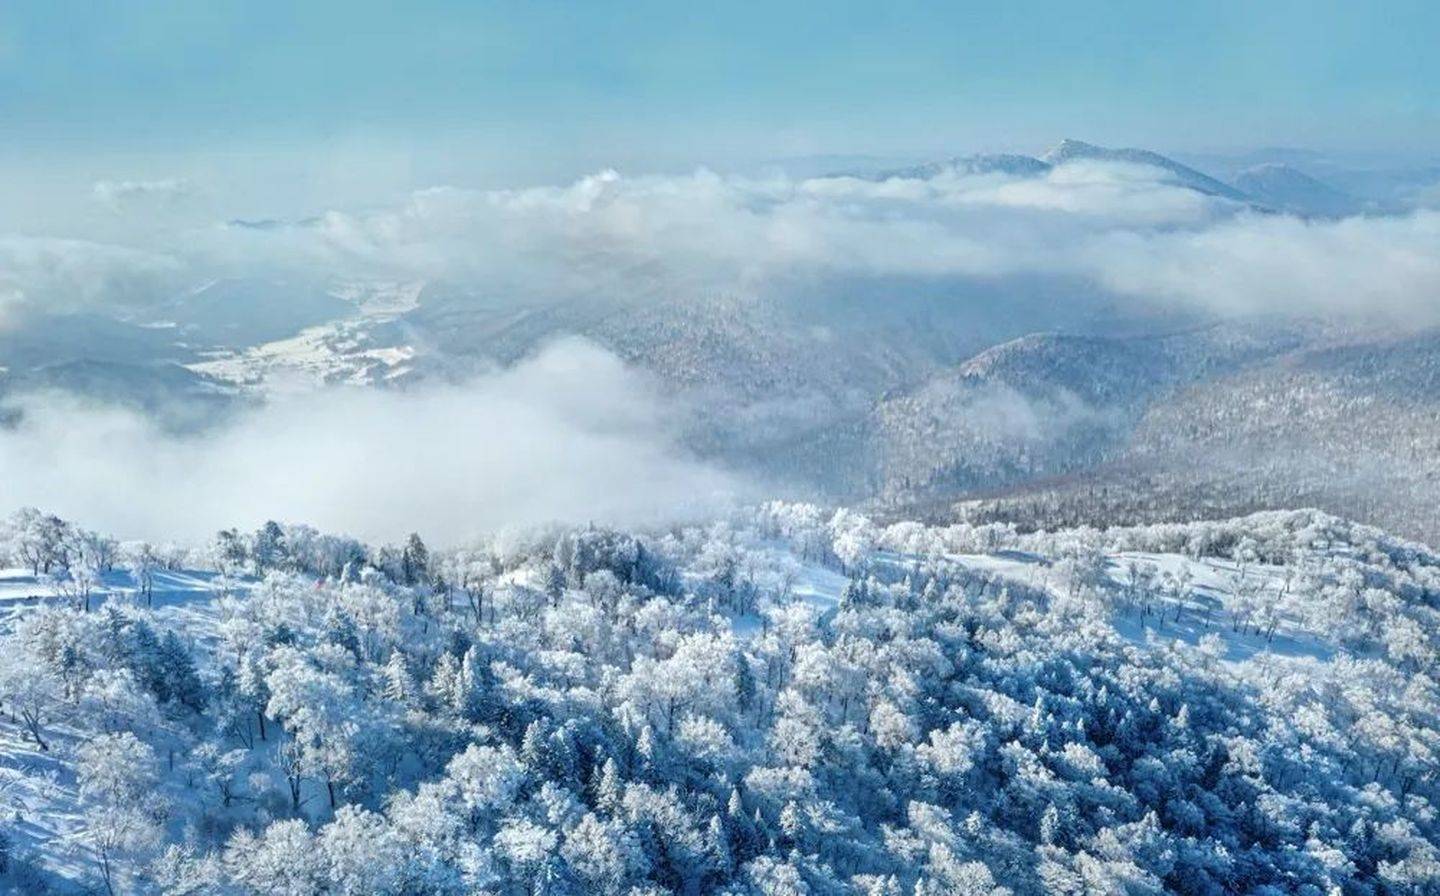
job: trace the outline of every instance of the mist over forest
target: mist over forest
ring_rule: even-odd
[[[0,765],[0,892],[42,896],[1423,896],[1440,892],[1440,320],[1440,16],[1425,4],[979,7],[973,4],[599,4],[15,2],[0,6]]]

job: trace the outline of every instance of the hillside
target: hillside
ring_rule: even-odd
[[[993,347],[918,387],[880,401],[869,420],[867,437],[882,496],[901,501],[957,491],[1002,489],[1032,480],[1069,474],[1083,475],[1124,450],[1142,419],[1154,407],[1162,406],[1186,385],[1225,376],[1288,351],[1307,337],[1304,328],[1274,323],[1222,324],[1146,336],[1082,336],[1062,334],[1034,334]]]
[[[1327,344],[1278,352],[1222,374],[1201,379],[1149,405],[1098,464],[1078,474],[1035,479],[1008,490],[977,490],[973,496],[983,501],[968,511],[984,519],[1006,519],[1027,525],[1114,524],[1220,517],[1262,509],[1309,505],[1345,512],[1416,538],[1433,540],[1440,527],[1435,510],[1439,478],[1434,447],[1440,444],[1440,343],[1433,332],[1411,335],[1317,340]]]
[[[0,718],[6,883],[23,892],[313,892],[522,894],[541,881],[569,892],[686,891],[764,892],[778,880],[793,891],[1036,894],[1083,879],[1104,892],[1356,891],[1378,879],[1419,893],[1440,883],[1434,814],[1440,697],[1430,674],[1440,650],[1440,555],[1313,510],[1208,523],[1023,535],[1002,526],[878,524],[850,512],[774,503],[723,520],[660,532],[555,529],[449,551],[371,547],[295,525],[226,533],[201,550],[107,545],[105,538],[33,512],[13,516],[2,544],[17,567],[0,573],[0,695],[14,714]]]

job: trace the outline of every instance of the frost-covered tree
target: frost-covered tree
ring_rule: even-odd
[[[29,735],[42,751],[49,751],[44,729],[51,719],[62,710],[64,693],[63,682],[46,663],[38,661],[15,636],[11,636],[0,648],[0,702],[12,715],[20,717]]]
[[[76,750],[76,770],[84,822],[75,837],[93,852],[106,893],[115,894],[118,885],[124,891],[128,872],[141,865],[160,843],[165,806],[154,792],[158,777],[154,752],[131,733],[99,735]]]
[[[1425,893],[1440,886],[1434,801],[1440,797],[1440,692],[1435,683],[1440,555],[1310,511],[1194,524],[1048,532],[997,525],[878,525],[860,515],[775,503],[714,522],[640,534],[557,527],[432,553],[427,580],[408,581],[402,550],[375,550],[300,527],[281,527],[287,558],[255,580],[253,540],[219,596],[171,593],[154,603],[105,600],[96,613],[45,602],[0,620],[0,718],[19,757],[41,738],[61,773],[50,786],[79,800],[88,856],[111,855],[112,887],[186,893],[591,894],[1182,892]],[[155,807],[136,793],[178,796]]]

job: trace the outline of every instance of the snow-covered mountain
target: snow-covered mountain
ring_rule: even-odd
[[[1158,168],[1168,172],[1178,184],[1206,194],[1241,202],[1250,201],[1250,197],[1240,190],[1188,166],[1149,150],[1128,148],[1119,149],[1102,147],[1072,139],[1065,139],[1040,157],[1043,161],[1054,166],[1076,160],[1089,160],[1121,162]]]
[[[244,396],[232,383],[171,362],[141,363],[95,360],[70,360],[23,370],[0,373],[0,396],[66,395],[89,403],[138,411],[156,421],[166,430],[179,433],[196,432],[224,419],[227,413],[245,402]]]
[[[64,395],[89,403],[135,409],[150,415],[171,431],[193,431],[216,422],[242,398],[233,384],[188,367],[198,356],[186,346],[177,342],[174,329],[141,326],[98,314],[24,314],[0,328],[0,418],[13,425],[19,418],[19,408],[10,403],[35,393]]]
[[[1171,380],[1171,388],[1149,394],[1099,448],[1091,440],[1070,446],[1057,437],[1042,444],[1053,456],[1029,446],[1025,457],[1058,458],[1029,477],[1011,477],[1009,488],[973,491],[987,500],[977,518],[1009,520],[1027,525],[1112,524],[1222,516],[1267,508],[1306,505],[1344,511],[1418,538],[1433,539],[1440,530],[1435,484],[1440,478],[1430,446],[1440,443],[1440,343],[1434,333],[1362,336],[1324,331],[1301,334],[1280,331],[1272,344],[1257,341],[1227,364],[1191,369],[1191,375]],[[1088,459],[1082,471],[1059,463],[1079,453]],[[911,497],[935,499],[945,489],[914,490]],[[914,442],[908,431],[897,425],[902,445]],[[1136,366],[1136,377],[1152,377],[1148,367]],[[1217,356],[1208,348],[1193,354],[1196,358]]]
[[[1408,154],[1364,152],[1329,152],[1290,148],[1267,148],[1233,154],[1217,153],[1183,154],[1179,159],[1200,170],[1211,172],[1220,179],[1245,189],[1240,182],[1245,173],[1253,169],[1277,166],[1298,171],[1351,198],[1369,213],[1397,213],[1431,205],[1435,186],[1440,183],[1440,168],[1431,161]]]
[[[1123,436],[1146,399],[1174,382],[1177,373],[1173,360],[1156,341],[1034,334],[985,350],[951,371],[879,402],[867,423],[868,453],[883,491],[916,494],[1000,487],[1038,477],[1083,469],[1098,462],[1115,440]]]
[[[177,431],[193,429],[267,393],[335,384],[401,389],[429,380],[453,381],[522,358],[550,339],[580,333],[667,386],[687,414],[678,424],[684,445],[703,456],[785,487],[786,492],[903,507],[941,508],[978,496],[1083,495],[1104,487],[1111,500],[1090,502],[1092,522],[1186,516],[1187,503],[1202,515],[1309,504],[1379,522],[1419,538],[1440,533],[1424,446],[1440,436],[1427,372],[1435,368],[1429,337],[1394,338],[1294,319],[1246,320],[1177,328],[1178,321],[1064,301],[1062,285],[1015,296],[973,284],[961,295],[918,281],[908,294],[852,282],[782,302],[734,296],[522,304],[486,301],[468,289],[440,283],[352,284],[329,288],[321,305],[344,314],[316,325],[302,298],[296,333],[246,346],[197,350],[188,344],[199,331],[175,326],[145,326],[96,317],[40,318],[0,333],[8,363],[0,388],[13,397],[39,388],[144,410]],[[272,305],[285,304],[291,285],[250,283],[240,297],[265,290]],[[1363,471],[1344,448],[1355,438],[1373,446]],[[1138,516],[1116,504],[1121,496],[1156,508]],[[1025,335],[1028,319],[1053,322],[1049,333]],[[1246,495],[1244,501],[1218,501],[1223,493]]]
[[[1107,149],[1067,139],[1041,159],[1013,154],[970,155],[867,175],[881,184],[838,178],[734,186],[707,174],[698,182],[725,198],[706,214],[734,214],[737,227],[762,218],[777,200],[794,204],[732,257],[712,262],[728,276],[710,280],[706,260],[689,269],[666,253],[613,248],[647,224],[646,190],[667,194],[677,184],[639,185],[636,199],[608,179],[547,218],[601,217],[600,230],[562,236],[564,277],[541,284],[466,276],[377,279],[285,276],[217,279],[106,312],[54,314],[19,305],[0,328],[0,418],[13,423],[27,391],[68,392],[88,401],[140,409],[186,431],[284,391],[338,386],[401,390],[465,381],[520,362],[551,341],[579,334],[643,375],[673,402],[666,422],[684,449],[785,493],[903,510],[949,508],[959,500],[1083,494],[1133,480],[1127,500],[1157,504],[1146,518],[1186,516],[1186,501],[1206,515],[1309,503],[1429,539],[1440,533],[1440,521],[1421,509],[1440,496],[1422,450],[1437,433],[1430,387],[1415,379],[1431,368],[1428,343],[1374,331],[1355,317],[1332,321],[1319,312],[1228,316],[1207,311],[1208,295],[1188,304],[1107,288],[1108,276],[1124,284],[1134,254],[1251,218],[1246,208],[1295,209],[1316,217],[1346,213],[1348,197],[1296,167],[1329,165],[1319,156],[1277,151],[1243,159],[1248,169],[1218,168],[1246,191],[1148,150]],[[1140,164],[1164,172],[1135,182],[1067,184],[1045,175],[1053,166],[1089,160]],[[410,226],[423,243],[429,222],[419,204],[370,223],[373,239]],[[320,240],[324,220],[268,224],[246,238]],[[1383,469],[1345,470],[1344,440],[1375,441]],[[446,196],[469,216],[516,195]],[[1204,265],[1160,289],[1186,293],[1207,277]],[[1199,203],[1156,181],[1238,201]],[[1212,486],[1247,496],[1239,504],[1200,494]],[[1111,522],[1110,504],[1096,501],[1090,522]],[[1095,217],[1094,207],[1123,204],[1121,217]],[[899,249],[867,254],[895,232]],[[548,192],[516,204],[553,202]],[[796,257],[820,262],[793,272]],[[1106,276],[1082,274],[1098,263]]]
[[[1263,199],[1239,186],[1225,183],[1196,169],[1149,150],[1107,148],[1071,139],[1065,139],[1038,158],[1021,154],[987,154],[965,155],[909,166],[858,173],[853,175],[873,180],[904,179],[928,180],[943,175],[957,176],[998,175],[1019,178],[1042,176],[1058,165],[1079,160],[1114,162],[1145,166],[1162,170],[1177,184],[1205,194],[1243,202],[1252,202]],[[1303,192],[1314,194],[1318,202],[1325,185],[1292,183],[1287,165],[1284,174],[1259,172],[1258,167],[1250,176],[1260,186],[1271,183],[1270,189],[1278,192],[1287,189],[1299,196]]]
[[[948,372],[879,402],[867,425],[868,459],[881,492],[891,499],[920,498],[956,491],[990,491],[1055,476],[1085,476],[1125,450],[1136,426],[1152,408],[1171,400],[1185,385],[1233,373],[1294,348],[1304,337],[1284,327],[1219,324],[1165,333],[1130,336],[1084,336],[1050,333],[1033,334],[987,349]]]
[[[1234,179],[1235,186],[1256,200],[1272,208],[1304,215],[1327,217],[1341,217],[1357,213],[1363,209],[1363,204],[1350,196],[1292,166],[1278,163],[1268,163],[1240,171]]]

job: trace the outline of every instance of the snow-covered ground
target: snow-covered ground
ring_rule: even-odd
[[[88,875],[82,865],[87,859],[75,841],[81,826],[75,779],[71,766],[65,760],[73,746],[61,731],[51,739],[51,751],[41,752],[33,741],[23,737],[23,729],[6,718],[0,725],[0,806],[8,820],[7,827],[16,847],[22,850],[41,850],[45,858],[42,873],[59,879],[82,880]]]
[[[368,341],[369,320],[329,323],[309,328],[292,337],[267,343],[237,352],[227,352],[215,358],[189,365],[190,370],[240,385],[257,386],[272,391],[312,388],[318,384],[366,385],[393,379],[405,374],[416,352],[409,346],[373,346]]]
[[[786,601],[799,601],[809,606],[822,616],[833,610],[838,604],[849,579],[845,574],[825,564],[801,559],[779,542],[768,542],[749,548],[747,574],[764,593],[775,595]],[[732,630],[739,636],[752,637],[763,629],[764,622],[759,613],[749,613],[731,619]]]
[[[86,846],[73,756],[85,733],[59,723],[46,726],[46,749],[41,749],[12,715],[0,716],[0,810],[10,819],[6,829],[19,852],[32,852],[43,859],[35,869],[47,883],[61,886],[91,879],[94,859]],[[128,571],[106,571],[91,596],[92,612],[112,603],[151,606],[160,621],[185,634],[193,646],[206,649],[214,645],[217,618],[214,599],[228,589],[233,592],[250,587],[250,582],[220,580],[215,572],[191,570],[156,570],[151,598],[148,603]],[[53,586],[26,568],[0,568],[0,633],[9,632],[23,615],[68,602]],[[185,799],[193,795],[176,780],[166,778],[161,785],[173,798]],[[254,763],[264,765],[264,756],[257,752]]]
[[[1193,645],[1208,634],[1222,636],[1230,662],[1260,656],[1329,659],[1335,651],[1307,620],[1282,611],[1273,632],[1253,622],[1237,627],[1234,612],[1242,588],[1260,595],[1281,596],[1287,589],[1284,568],[1250,563],[1242,570],[1234,561],[1218,558],[1196,559],[1176,554],[1117,552],[1105,556],[1106,590],[1123,594],[1130,586],[1131,569],[1149,578],[1148,601],[1118,606],[1110,621],[1119,633],[1136,643],[1145,644],[1152,638],[1181,640]],[[1053,563],[1047,558],[1016,551],[1003,551],[992,554],[949,555],[949,559],[962,565],[1059,596],[1067,589]]]
[[[191,570],[158,570],[154,572],[152,592],[148,602],[127,570],[115,570],[101,573],[99,586],[91,593],[91,610],[99,609],[109,601],[151,607],[161,622],[172,625],[203,643],[213,635],[215,619],[214,598],[227,592],[235,593],[252,587],[253,581],[246,579],[223,579],[213,571]],[[0,568],[0,633],[9,632],[20,615],[48,604],[62,605],[67,599],[42,577],[35,577],[29,569]]]
[[[1143,641],[1151,637],[1176,638],[1195,645],[1203,635],[1220,634],[1224,640],[1230,661],[1275,657],[1327,660],[1334,656],[1334,647],[1314,628],[1314,620],[1280,609],[1273,632],[1254,622],[1237,626],[1234,618],[1235,604],[1242,590],[1278,599],[1292,587],[1282,567],[1251,563],[1243,569],[1234,561],[1217,558],[1194,559],[1180,555],[1124,552],[1108,557],[1107,569],[1114,587],[1123,588],[1131,563],[1139,570],[1153,570],[1164,589],[1164,583],[1187,583],[1183,596],[1163,595],[1158,598],[1156,610],[1142,617],[1133,613],[1117,615],[1113,622],[1118,631],[1132,640]]]
[[[1335,653],[1334,645],[1318,630],[1318,620],[1296,613],[1293,601],[1280,605],[1273,630],[1237,606],[1242,592],[1277,599],[1293,587],[1283,567],[1252,563],[1242,568],[1232,560],[1208,557],[1197,559],[1178,554],[1115,551],[1105,556],[1103,590],[1113,598],[1110,622],[1119,634],[1138,645],[1176,639],[1195,646],[1207,635],[1219,636],[1226,649],[1226,662],[1329,660]],[[801,560],[778,544],[765,544],[751,553],[752,573],[763,589],[810,605],[823,615],[837,606],[850,577],[829,565]],[[944,558],[957,566],[1061,597],[1068,588],[1052,558],[1013,549],[988,553],[950,554]],[[871,569],[888,568],[900,575],[920,558],[877,550],[871,558]],[[732,620],[732,628],[741,636],[752,636],[764,626],[759,614],[748,614]],[[1133,574],[1146,583],[1133,593],[1144,593],[1147,598],[1127,601],[1125,595],[1137,587]]]
[[[423,283],[369,283],[340,285],[331,294],[355,304],[355,316],[310,327],[293,336],[236,351],[224,351],[209,359],[188,365],[191,370],[239,385],[257,387],[269,392],[308,389],[320,384],[371,385],[395,379],[409,372],[417,351],[409,345],[390,345],[373,339],[374,328],[416,308]]]

